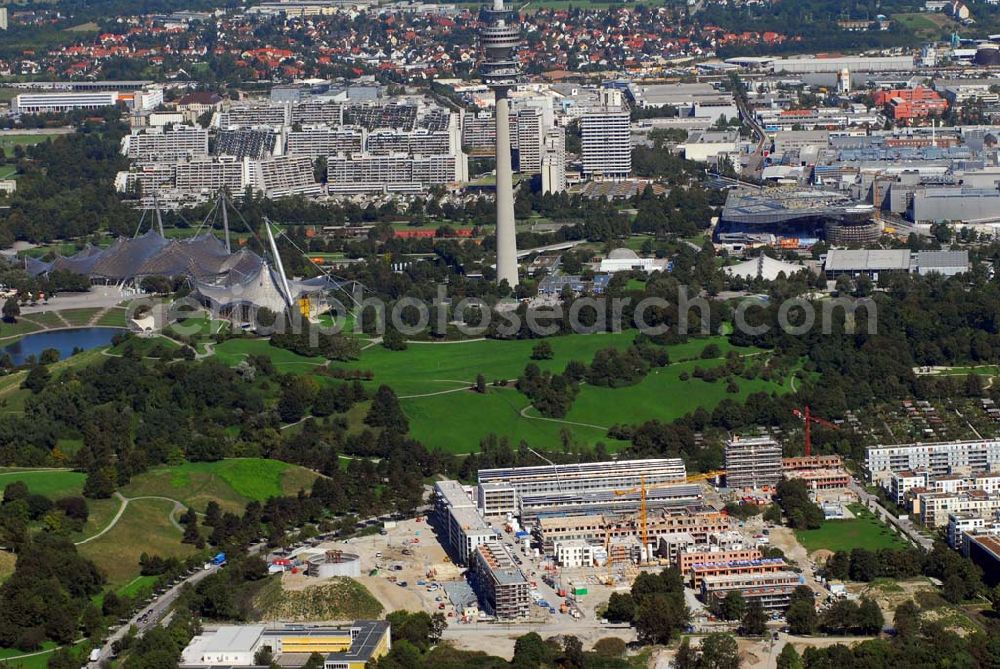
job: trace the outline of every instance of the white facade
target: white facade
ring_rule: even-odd
[[[535,174],[541,172],[542,162],[543,130],[543,115],[540,109],[532,107],[528,107],[518,111],[516,117],[518,142],[519,170],[522,174]]]
[[[568,568],[577,568],[594,566],[595,562],[595,550],[596,546],[584,540],[566,540],[554,542],[553,548],[556,561],[561,567]]]
[[[895,472],[925,468],[934,476],[941,476],[961,467],[973,472],[1000,471],[1000,440],[994,439],[968,441],[925,443],[891,446],[876,446],[867,449],[867,468],[872,480],[883,480]]]
[[[629,112],[613,111],[587,113],[580,117],[580,124],[582,136],[581,142],[583,173],[593,177],[624,178],[631,174],[631,132]]]
[[[322,126],[313,126],[291,131],[286,136],[286,153],[290,155],[302,155],[312,157],[328,156],[343,153],[351,154],[361,152],[365,141],[365,132],[360,128],[333,128]]]
[[[435,484],[435,504],[444,526],[444,540],[456,555],[461,565],[468,564],[476,548],[480,545],[496,540],[499,536],[483,519],[479,514],[476,505],[459,482],[451,480],[444,480]]]
[[[140,131],[135,131],[121,140],[121,153],[131,160],[140,162],[155,161],[159,162],[184,160],[208,155],[208,130],[182,125],[176,125],[169,128],[155,127]]]
[[[311,159],[305,156],[278,156],[267,159],[253,161],[248,159],[243,162],[246,170],[246,183],[255,189],[261,191],[269,198],[277,198],[298,195],[312,196],[320,194],[323,186],[315,181],[313,163]]]
[[[12,114],[37,113],[54,113],[78,110],[94,110],[117,105],[120,96],[117,91],[99,92],[63,92],[41,93],[23,93],[16,96],[11,103],[11,110]]]
[[[565,129],[561,127],[553,127],[547,129],[544,136],[541,163],[542,194],[557,193],[566,191]]]
[[[363,191],[372,189],[392,191],[410,187],[418,192],[434,185],[468,180],[467,160],[465,154],[453,155],[411,156],[403,154],[384,156],[376,156],[365,154],[355,154],[350,156],[330,156],[327,161],[328,181],[332,192],[354,192],[359,188]]]
[[[262,645],[264,630],[263,625],[248,625],[244,626],[223,626],[214,632],[209,632],[195,637],[182,652],[180,665],[211,666],[254,666],[254,656]]]

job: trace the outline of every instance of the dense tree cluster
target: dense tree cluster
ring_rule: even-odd
[[[611,593],[605,615],[607,619],[614,622],[631,622],[636,629],[640,640],[646,643],[664,644],[669,642],[688,626],[690,619],[690,613],[684,602],[683,577],[676,568],[668,568],[657,574],[646,572],[638,574],[629,593]]]
[[[942,596],[955,604],[974,597],[983,589],[982,571],[976,564],[962,557],[943,543],[938,542],[929,554],[914,548],[871,551],[859,548],[835,553],[827,562],[825,570],[831,578],[869,582],[879,578],[910,578],[921,574],[939,579],[943,583]]]
[[[77,640],[81,616],[90,603],[90,598],[101,591],[104,579],[92,563],[78,554],[74,545],[63,537],[49,533],[38,533],[20,548],[14,573],[0,588],[0,646],[34,650],[48,639],[61,644],[71,643]]]
[[[825,516],[821,508],[811,500],[809,493],[809,487],[805,479],[783,479],[778,484],[774,498],[787,518],[790,526],[797,529],[815,529],[821,526]]]

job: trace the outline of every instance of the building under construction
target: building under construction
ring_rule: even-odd
[[[782,449],[780,444],[770,437],[742,438],[734,437],[725,444],[726,486],[731,489],[762,489],[775,487],[782,477]]]
[[[515,564],[506,547],[500,541],[489,541],[477,546],[473,553],[472,564],[469,574],[472,586],[476,592],[483,610],[499,619],[511,619],[526,618],[530,611],[531,600],[529,584],[521,571]]]
[[[651,490],[660,484],[681,483],[686,482],[686,467],[680,458],[660,458],[656,459],[628,460],[479,470],[478,478],[479,486],[477,491],[479,508],[485,516],[521,515],[525,507],[537,515],[541,510],[556,507],[584,507],[597,501],[586,497],[600,492],[625,491],[637,493],[643,485]],[[687,494],[684,490],[677,493]]]
[[[644,523],[641,514],[594,514],[578,516],[553,516],[540,518],[535,527],[536,538],[542,545],[547,553],[552,553],[555,541],[582,540],[607,543],[632,539],[647,543],[643,551],[648,555],[659,545],[661,537],[679,534],[687,534],[697,543],[707,543],[710,535],[731,530],[731,520],[724,514],[708,506],[690,506],[677,509],[659,509],[647,512]]]

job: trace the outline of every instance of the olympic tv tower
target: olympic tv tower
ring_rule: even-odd
[[[483,83],[493,89],[495,96],[496,150],[497,272],[497,283],[506,280],[511,287],[518,285],[518,276],[514,210],[509,119],[508,90],[519,82],[519,74],[516,50],[520,42],[520,34],[516,10],[504,9],[503,0],[494,0],[492,8],[484,7],[481,14],[483,24],[479,36],[484,55],[480,70]]]

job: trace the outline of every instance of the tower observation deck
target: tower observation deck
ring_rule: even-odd
[[[480,17],[482,24],[479,35],[480,43],[485,57],[480,68],[483,83],[493,88],[506,88],[517,84],[519,80],[519,68],[515,53],[521,41],[519,22],[516,10],[504,8],[503,0],[494,0],[492,7],[483,7]]]

